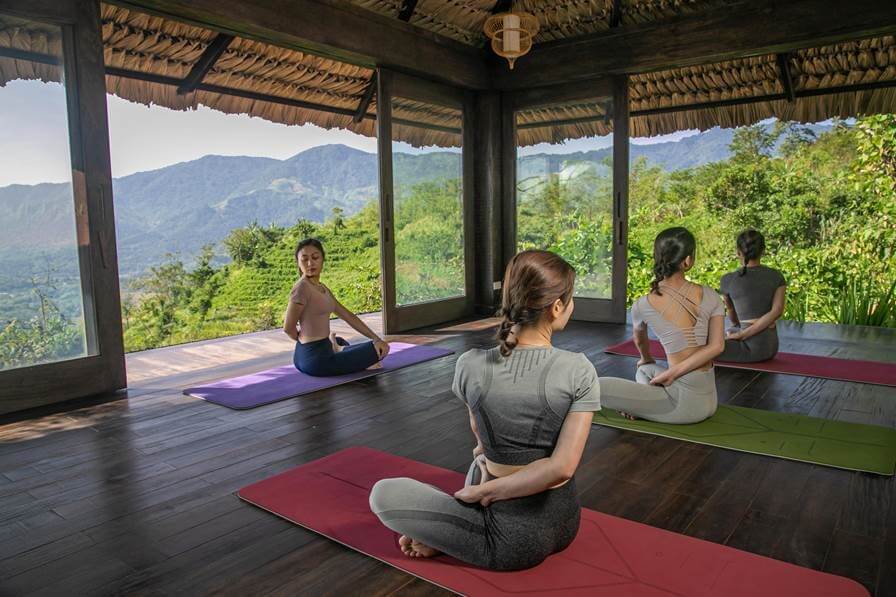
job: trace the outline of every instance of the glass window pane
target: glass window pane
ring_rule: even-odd
[[[461,126],[463,113],[459,110],[400,98],[393,98],[393,162],[396,298],[397,305],[405,305],[465,295]]]
[[[613,145],[611,120],[611,100],[597,99],[520,111],[516,113],[517,135],[517,249],[546,249],[561,255],[576,269],[577,277],[575,296],[591,298],[612,299],[613,205]]]
[[[58,27],[0,15],[0,131],[0,209],[3,215],[0,221],[0,370],[22,367],[80,357],[87,354],[83,298],[75,220],[66,97],[62,67],[62,32]]]

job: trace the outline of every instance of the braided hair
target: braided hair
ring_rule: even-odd
[[[680,270],[682,262],[687,258],[695,256],[696,248],[696,240],[692,233],[683,227],[673,227],[662,231],[657,236],[654,243],[654,265],[653,269],[654,279],[651,283],[651,291],[660,296],[659,283]]]
[[[736,240],[736,246],[742,255],[744,263],[739,275],[744,276],[747,271],[747,263],[752,260],[758,259],[765,253],[765,241],[763,235],[758,231],[751,228],[740,233]]]
[[[575,271],[563,258],[551,252],[538,250],[527,250],[517,254],[511,259],[506,268],[503,282],[501,307],[497,314],[502,320],[497,334],[501,355],[508,358],[517,344],[517,335],[520,328],[532,325],[538,322],[546,311],[559,299],[566,305],[571,300],[574,287]]]

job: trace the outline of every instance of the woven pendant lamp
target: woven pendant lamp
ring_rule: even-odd
[[[539,24],[535,16],[525,12],[515,11],[511,5],[510,11],[496,14],[489,17],[484,24],[484,32],[491,40],[491,46],[494,52],[508,60],[510,69],[514,69],[514,63],[517,58],[529,52],[532,46],[533,40],[539,29]]]

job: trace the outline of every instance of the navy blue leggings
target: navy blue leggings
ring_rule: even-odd
[[[308,375],[317,376],[335,376],[353,373],[366,369],[380,360],[372,341],[350,346],[343,338],[337,338],[339,344],[345,346],[341,352],[334,352],[329,338],[319,340],[307,343],[296,342],[294,353],[294,365],[300,371]]]

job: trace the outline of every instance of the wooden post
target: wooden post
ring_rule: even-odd
[[[613,254],[613,321],[624,323],[626,316],[628,207],[630,143],[629,98],[628,76],[614,76],[613,110],[613,161],[614,231]]]
[[[474,217],[474,245],[476,269],[475,286],[475,308],[480,314],[487,315],[493,314],[497,305],[493,283],[500,280],[503,273],[502,264],[502,238],[504,223],[502,216],[502,154],[501,150],[502,134],[501,96],[497,91],[476,92],[475,99],[476,126],[474,146],[475,190]]]
[[[383,325],[384,332],[388,334],[397,329],[394,310],[396,302],[395,285],[395,261],[393,217],[392,129],[391,125],[392,113],[392,74],[388,71],[380,69],[377,73],[377,138],[379,173],[380,219],[380,241]]]
[[[504,269],[512,256],[517,252],[516,195],[516,102],[511,94],[502,93],[501,104],[501,204],[500,228],[501,250],[498,270],[496,274],[496,281],[503,278]],[[497,294],[500,290],[495,288]]]

